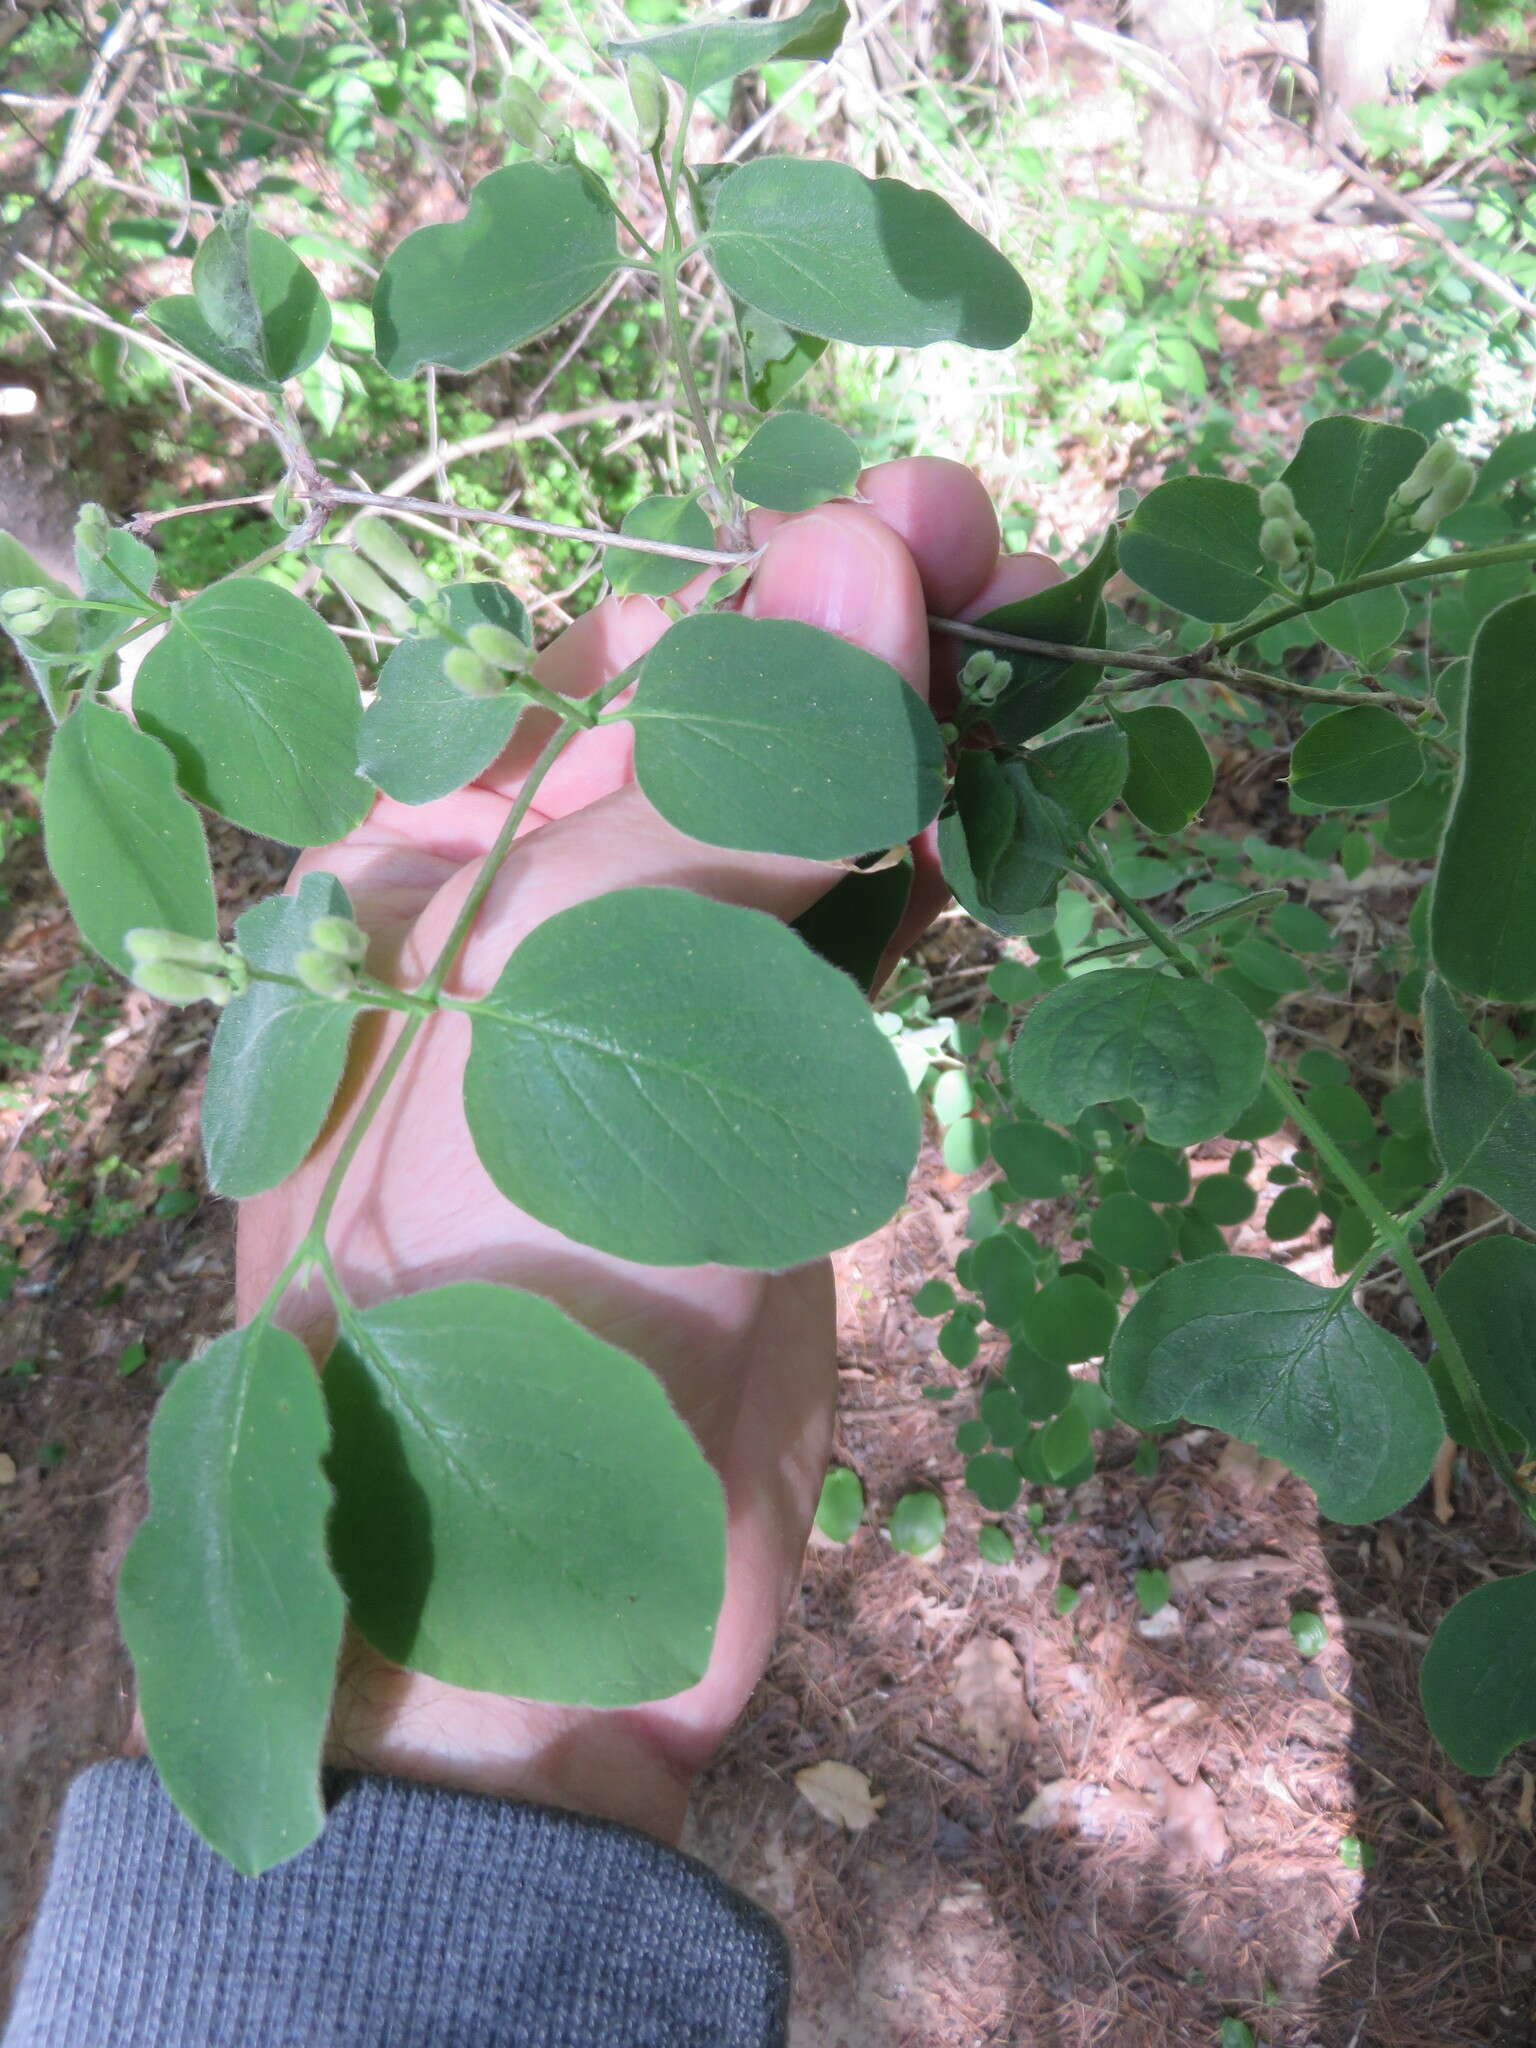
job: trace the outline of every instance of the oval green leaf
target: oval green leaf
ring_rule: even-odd
[[[158,741],[135,728],[128,718],[98,702],[82,702],[57,731],[50,751],[42,798],[46,856],[83,938],[122,972],[132,972],[124,935],[135,927],[159,927],[206,939],[217,937],[217,916],[204,834],[196,812],[176,791],[173,758]]]
[[[944,1504],[936,1495],[925,1491],[915,1491],[900,1497],[892,1511],[888,1531],[893,1548],[899,1552],[921,1558],[931,1555],[943,1545],[946,1520]]]
[[[377,687],[362,716],[358,752],[360,771],[388,795],[406,804],[426,804],[463,787],[491,765],[509,742],[523,703],[514,693],[483,699],[469,698],[445,678],[442,662],[453,644],[428,627],[407,633],[388,656],[379,673]],[[462,635],[475,625],[491,623],[529,643],[533,632],[526,608],[503,585],[486,580],[449,585],[439,593],[450,624]]]
[[[1450,1263],[1435,1292],[1460,1344],[1468,1369],[1491,1413],[1518,1432],[1527,1444],[1536,1444],[1536,1244],[1509,1236],[1495,1236],[1470,1244]]]
[[[1064,817],[1038,795],[1028,763],[1002,760],[987,750],[968,749],[959,753],[951,793],[951,803],[938,828],[938,848],[945,880],[961,906],[980,922],[1007,936],[1037,931],[1035,915],[1051,902],[1065,871]]]
[[[209,1183],[215,1193],[243,1199],[273,1187],[301,1164],[321,1132],[343,1075],[356,1007],[314,995],[308,989],[253,979],[223,1010],[211,1049],[201,1116],[201,1130]],[[291,977],[299,954],[310,949],[309,928],[319,916],[351,917],[352,907],[343,886],[329,874],[305,874],[295,895],[270,898],[242,914],[235,927],[235,944],[253,967]]]
[[[857,1474],[849,1468],[834,1466],[826,1473],[815,1515],[815,1525],[822,1534],[834,1543],[846,1544],[858,1528],[864,1511],[864,1491]]]
[[[1029,290],[1010,262],[936,195],[891,179],[870,179],[842,163],[766,156],[742,165],[721,184],[707,232],[707,251],[723,284],[735,297],[798,330],[855,344],[917,347],[945,341],[991,350],[1010,347],[1027,329],[1032,311]]]
[[[1159,1428],[1183,1419],[1229,1432],[1289,1465],[1315,1489],[1320,1510],[1334,1521],[1370,1522],[1402,1506],[1426,1480],[1443,1433],[1438,1404],[1423,1369],[1400,1342],[1339,1295],[1267,1261],[1222,1254],[1172,1269],[1156,1279],[1122,1323],[1106,1362],[1110,1393],[1123,1419],[1140,1428]]]
[[[1039,793],[1056,804],[1085,833],[1121,795],[1129,769],[1129,750],[1124,732],[1109,725],[1067,734],[1030,751],[1028,758],[1029,778]]]
[[[1394,493],[1426,451],[1425,437],[1408,428],[1341,415],[1313,422],[1305,430],[1298,451],[1282,474],[1294,495],[1298,511],[1314,532],[1317,562],[1337,580],[1396,562],[1418,551],[1425,538],[1404,524],[1384,533]]]
[[[732,478],[738,491],[749,503],[788,513],[800,512],[854,491],[862,465],[858,445],[844,430],[826,419],[804,412],[783,412],[763,422],[732,465]]]
[[[1425,757],[1419,740],[1402,719],[1382,705],[1347,706],[1317,719],[1299,738],[1292,753],[1290,783],[1293,795],[1315,809],[1364,809],[1383,803],[1414,786],[1424,774]]]
[[[245,828],[293,846],[323,845],[341,837],[362,819],[373,793],[356,773],[361,704],[352,666],[339,640],[303,601],[272,584],[237,576],[216,584],[176,609],[170,629],[145,658],[134,683],[133,708],[139,722],[175,755],[180,785],[188,795]]]
[[[628,1259],[663,1265],[710,1263],[773,1269],[804,1262],[877,1228],[900,1205],[917,1149],[920,1118],[899,1061],[853,984],[767,915],[670,889],[638,888],[609,893],[554,916],[525,938],[474,1015],[464,1100],[471,1132],[485,1168],[507,1197],[565,1235]]]
[[[1129,1096],[1142,1108],[1148,1135],[1154,1142],[1178,1148],[1225,1129],[1253,1099],[1262,1080],[1266,1042],[1255,1020],[1235,997],[1200,981],[1174,979],[1154,969],[1110,969],[1084,976],[1050,992],[1028,1012],[1012,1049],[1011,1070],[1014,1091],[1043,1117],[1065,1125],[1096,1104]]]
[[[386,1657],[455,1686],[543,1700],[618,1708],[668,1696],[695,1684],[707,1667],[724,1586],[724,1509],[720,1483],[657,1380],[639,1361],[580,1327],[549,1301],[515,1289],[467,1281],[348,1313],[322,1379],[334,1435],[329,1469],[336,1496],[330,1543],[353,1621]]]
[[[1024,1343],[1049,1364],[1065,1366],[1101,1357],[1109,1347],[1118,1319],[1118,1309],[1107,1293],[1083,1274],[1074,1273],[1050,1281],[1028,1300],[1019,1323]]]
[[[846,0],[810,0],[799,12],[772,23],[745,19],[712,21],[699,26],[674,28],[647,38],[618,40],[608,43],[609,54],[622,61],[637,55],[646,57],[693,98],[727,80],[771,62],[824,60],[834,52],[849,22]]]
[[[1125,574],[1141,589],[1178,611],[1208,622],[1241,620],[1272,595],[1263,578],[1265,565],[1258,544],[1261,521],[1257,492],[1252,486],[1218,477],[1184,476],[1156,486],[1137,507],[1120,535],[1119,563]]]
[[[1104,1197],[1093,1211],[1090,1221],[1090,1240],[1095,1249],[1116,1264],[1141,1272],[1157,1271],[1172,1254],[1172,1234],[1167,1222],[1142,1196],[1124,1190]]]
[[[529,162],[504,167],[477,183],[462,221],[419,228],[401,242],[384,264],[373,301],[377,359],[392,376],[407,378],[426,364],[466,373],[550,328],[596,292],[619,266],[616,219],[602,183],[585,167]]]
[[[695,499],[652,494],[627,511],[620,525],[621,534],[703,549],[713,548],[716,539],[709,520]],[[615,594],[670,595],[699,572],[700,565],[687,560],[611,546],[605,550],[604,569]]]
[[[909,840],[932,820],[942,797],[943,746],[931,712],[894,668],[830,633],[798,622],[715,612],[693,614],[672,626],[647,657],[632,703],[614,713],[635,726],[635,776],[648,800],[679,830],[710,844],[817,859],[848,858]]]
[[[991,1126],[992,1153],[1014,1193],[1027,1200],[1047,1200],[1056,1198],[1080,1179],[1083,1169],[1083,1154],[1076,1141],[1066,1134],[1039,1122],[1018,1122]]]
[[[1420,1678],[1420,1696],[1432,1733],[1457,1767],[1479,1777],[1492,1777],[1511,1750],[1536,1736],[1536,1571],[1481,1585],[1458,1601],[1441,1623],[1424,1658]]]
[[[1462,761],[1435,882],[1431,922],[1431,952],[1440,975],[1463,992],[1502,1002],[1528,1003],[1536,998],[1536,688],[1536,594],[1502,605],[1485,619],[1474,642],[1467,682]]]
[[[1117,713],[1115,719],[1129,747],[1128,768],[1123,794],[1127,807],[1147,828],[1163,834],[1182,831],[1209,799],[1214,781],[1214,766],[1203,739],[1187,715],[1172,706],[1154,706]]]
[[[1362,667],[1371,666],[1399,643],[1406,623],[1407,607],[1398,589],[1390,585],[1359,592],[1309,614],[1310,623],[1325,643]]]
[[[174,343],[218,373],[239,384],[272,391],[312,366],[329,346],[332,314],[318,283],[298,256],[280,238],[252,226],[245,237],[223,224],[213,229],[200,247],[193,269],[194,295],[163,298],[148,307],[148,318]]]
[[[325,1818],[318,1777],[343,1623],[343,1601],[326,1556],[326,1524],[332,1498],[321,1468],[327,1442],[325,1411],[312,1361],[293,1335],[263,1323],[222,1336],[200,1357],[182,1365],[160,1403],[150,1436],[148,1474],[151,1508],[124,1558],[118,1585],[119,1621],[135,1667],[147,1744],[163,1785],[189,1824],[241,1873],[252,1877],[297,1854],[319,1835]]]
[[[1520,1094],[1514,1079],[1481,1044],[1442,982],[1433,976],[1425,986],[1423,1002],[1426,1042],[1428,1115],[1436,1149],[1452,1186],[1470,1186],[1487,1196],[1529,1228],[1536,1229],[1536,1096]]]

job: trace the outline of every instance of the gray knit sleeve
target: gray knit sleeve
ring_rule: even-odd
[[[788,2005],[788,1953],[777,1925],[694,1861],[630,1830],[534,1806],[504,1803],[371,1777],[339,1781],[325,1833],[307,1852],[257,1880],[239,1877],[180,1821],[147,1763],[107,1763],[83,1774],[66,1801],[51,1874],[2,2048],[780,2048]]]

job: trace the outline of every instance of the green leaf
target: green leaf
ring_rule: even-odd
[[[1159,1569],[1139,1569],[1134,1574],[1134,1585],[1137,1601],[1145,1618],[1151,1618],[1170,1602],[1171,1594],[1171,1582],[1167,1573]]]
[[[210,1055],[200,1122],[209,1183],[215,1193],[243,1199],[273,1187],[301,1164],[321,1132],[342,1078],[355,1008],[294,987],[253,979],[221,1014]],[[295,895],[269,898],[242,914],[235,927],[235,942],[251,965],[271,973],[293,976],[298,955],[310,949],[309,928],[319,916],[352,917],[352,906],[342,885],[329,874],[305,874]]]
[[[703,549],[714,548],[715,534],[707,516],[694,499],[654,495],[644,498],[623,516],[620,533]],[[670,595],[699,572],[699,565],[688,561],[611,546],[604,553],[604,568],[615,594]]]
[[[1485,619],[1474,642],[1468,676],[1462,760],[1435,883],[1431,921],[1431,949],[1438,972],[1457,989],[1495,1001],[1527,1003],[1536,998],[1536,695],[1532,689],[1536,594],[1503,605]]]
[[[918,1557],[930,1556],[943,1545],[946,1518],[943,1502],[931,1492],[917,1491],[902,1496],[893,1509],[888,1527],[892,1547],[899,1552]]]
[[[980,1240],[976,1247],[970,1280],[972,1290],[980,1295],[987,1320],[999,1329],[1009,1329],[1017,1323],[1034,1289],[1034,1273],[1032,1263],[1022,1247],[1012,1236],[1000,1231]]]
[[[462,787],[486,770],[506,747],[524,702],[514,693],[482,699],[469,698],[444,677],[443,662],[453,644],[428,627],[410,632],[394,647],[380,670],[376,692],[362,713],[357,762],[363,774],[391,797],[406,804],[429,803]],[[447,585],[439,594],[450,624],[462,635],[475,625],[490,623],[529,643],[533,631],[525,606],[502,585],[484,580]]]
[[[848,858],[908,840],[933,819],[942,796],[943,746],[931,712],[895,669],[831,633],[798,622],[717,612],[693,614],[672,626],[646,658],[632,703],[611,715],[633,722],[635,777],[648,800],[679,830],[710,844],[817,859]]]
[[[914,1312],[923,1317],[932,1317],[946,1314],[956,1306],[956,1298],[953,1288],[941,1280],[933,1279],[926,1282],[914,1293],[911,1304]]]
[[[1012,1537],[998,1524],[984,1524],[978,1532],[977,1541],[978,1553],[983,1562],[996,1567],[1003,1567],[1012,1564],[1015,1559],[1015,1547]]]
[[[1076,1384],[1065,1365],[1045,1358],[1027,1342],[1017,1341],[1011,1348],[1006,1369],[1009,1383],[1025,1415],[1033,1421],[1048,1420],[1066,1406]]]
[[[1053,899],[1066,866],[1061,816],[1039,796],[1025,762],[1000,760],[990,752],[969,748],[959,754],[951,791],[952,805],[938,825],[938,848],[945,881],[964,909],[992,929],[1010,937],[1038,930],[1033,916]]]
[[[297,1854],[319,1835],[325,1818],[318,1777],[343,1623],[343,1600],[326,1558],[326,1523],[331,1497],[321,1469],[327,1438],[324,1406],[311,1359],[293,1336],[263,1322],[218,1338],[204,1355],[181,1366],[161,1402],[151,1430],[148,1469],[151,1509],[125,1556],[118,1584],[118,1614],[135,1669],[147,1744],[165,1790],[192,1827],[240,1872],[252,1877]]]
[[[1249,982],[1270,994],[1298,992],[1311,984],[1307,968],[1282,949],[1263,939],[1249,935],[1229,947],[1229,956],[1232,963]]]
[[[1128,808],[1149,829],[1162,833],[1180,833],[1208,800],[1214,783],[1214,767],[1204,742],[1192,721],[1182,712],[1171,706],[1154,706],[1116,713],[1116,722],[1128,742],[1129,764],[1123,797]]]
[[[1425,758],[1419,739],[1395,713],[1380,705],[1363,704],[1334,710],[1318,719],[1300,736],[1292,752],[1290,783],[1293,795],[1313,808],[1363,809],[1382,803],[1414,786],[1424,774]]]
[[[524,938],[474,1017],[464,1103],[477,1151],[498,1188],[529,1213],[576,1240],[643,1263],[784,1267],[818,1256],[877,1227],[900,1205],[918,1146],[919,1114],[898,1059],[853,985],[771,917],[671,889],[637,888],[607,894],[555,915]]]
[[[1326,953],[1333,941],[1333,931],[1327,920],[1308,905],[1286,901],[1276,906],[1269,918],[1270,927],[1276,938],[1285,946],[1296,952],[1307,953]]]
[[[1030,291],[1011,264],[935,194],[889,179],[868,179],[844,163],[766,156],[742,165],[720,185],[706,235],[708,254],[723,284],[735,297],[801,331],[851,343],[916,347],[951,340],[982,349],[1003,349],[1015,343],[1030,323]]]
[[[615,214],[601,181],[579,164],[551,165],[527,161],[494,172],[476,184],[463,220],[419,228],[398,245],[384,264],[373,301],[377,359],[392,376],[406,378],[427,364],[466,373],[552,327],[595,293],[620,265]]]
[[[193,269],[194,295],[165,297],[149,305],[146,316],[174,343],[221,375],[239,384],[273,392],[315,364],[331,340],[331,310],[314,276],[283,240],[249,224],[242,230],[223,224],[213,229],[201,245]]]
[[[1398,1340],[1362,1314],[1345,1296],[1313,1285],[1283,1266],[1225,1254],[1171,1269],[1155,1280],[1121,1324],[1107,1361],[1108,1386],[1119,1414],[1136,1427],[1157,1428],[1185,1419],[1227,1432],[1290,1465],[1316,1490],[1320,1510],[1333,1521],[1370,1522],[1401,1507],[1425,1481],[1442,1437],[1440,1411],[1423,1370]]]
[[[1017,1502],[1021,1485],[1020,1474],[1012,1458],[996,1451],[984,1451],[968,1459],[965,1469],[965,1481],[984,1511],[1004,1514]]]
[[[1158,485],[1142,500],[1120,534],[1119,565],[1134,584],[1177,611],[1209,622],[1241,620],[1272,595],[1263,578],[1265,565],[1258,546],[1261,518],[1257,492],[1252,486],[1217,477],[1185,476]]]
[[[789,927],[821,958],[851,977],[868,996],[874,994],[885,955],[901,923],[910,898],[914,869],[909,855],[867,871],[849,871]]]
[[[1489,1410],[1530,1444],[1536,1444],[1536,1244],[1502,1234],[1472,1243],[1455,1258],[1437,1286],[1437,1296],[1461,1346],[1465,1362]]]
[[[618,1708],[665,1697],[695,1684],[707,1667],[724,1588],[724,1509],[720,1483],[655,1377],[636,1359],[580,1327],[549,1301],[513,1288],[467,1281],[348,1313],[322,1378],[334,1436],[329,1468],[336,1495],[331,1548],[356,1626],[384,1656],[455,1686],[545,1700]]]
[[[815,1526],[832,1542],[846,1545],[858,1528],[864,1511],[864,1491],[857,1474],[848,1468],[835,1466],[826,1473],[815,1515]]]
[[[1247,1220],[1256,1207],[1257,1192],[1242,1178],[1223,1172],[1206,1176],[1196,1185],[1192,1205],[1197,1214],[1218,1227],[1233,1227]]]
[[[1312,626],[1327,644],[1364,668],[1370,666],[1400,642],[1406,623],[1407,607],[1400,593],[1394,586],[1384,586],[1341,599],[1308,615]]]
[[[1116,1264],[1138,1271],[1157,1271],[1172,1254],[1172,1236],[1168,1224],[1142,1196],[1124,1190],[1104,1197],[1093,1211],[1090,1223],[1090,1240],[1095,1249]]]
[[[770,23],[742,18],[718,20],[697,26],[674,28],[650,37],[610,41],[608,54],[622,61],[641,54],[694,98],[727,80],[772,62],[824,60],[836,50],[849,21],[845,0],[810,0],[798,13]]]
[[[989,631],[1072,646],[1099,647],[1105,641],[1103,587],[1117,566],[1117,532],[1110,527],[1090,561],[1074,575],[1033,594],[981,615],[974,624]],[[999,738],[1017,745],[1057,724],[1083,702],[1103,678],[1102,665],[1016,650],[992,649],[1011,666],[1010,682],[989,711],[988,721]],[[971,650],[966,642],[960,658]]]
[[[1149,1138],[1177,1148],[1221,1131],[1254,1099],[1263,1075],[1265,1049],[1262,1031],[1237,998],[1200,981],[1174,979],[1155,969],[1110,969],[1082,976],[1050,992],[1028,1012],[1012,1049],[1011,1074],[1015,1093],[1050,1121],[1066,1124],[1097,1103],[1130,1097],[1142,1108]]]
[[[1024,1343],[1050,1364],[1065,1366],[1103,1356],[1111,1341],[1119,1314],[1115,1304],[1101,1288],[1083,1274],[1072,1274],[1050,1281],[1027,1301],[1020,1323]]]
[[[773,316],[731,300],[744,361],[746,391],[751,402],[759,411],[768,412],[780,404],[822,356],[829,345],[825,338],[801,334]]]
[[[1282,1242],[1300,1237],[1310,1230],[1319,1213],[1319,1202],[1311,1187],[1296,1185],[1284,1189],[1273,1201],[1264,1219],[1265,1232],[1272,1242]]]
[[[1019,1197],[1030,1200],[1049,1200],[1058,1197],[1065,1187],[1075,1184],[1082,1175],[1082,1152],[1074,1139],[1040,1122],[1018,1122],[991,1126],[992,1153],[1012,1189]]]
[[[1188,1165],[1181,1152],[1171,1152],[1155,1145],[1141,1143],[1134,1147],[1124,1158],[1123,1169],[1129,1189],[1149,1202],[1181,1203],[1189,1193],[1190,1177]]]
[[[207,851],[198,814],[175,790],[174,762],[163,746],[101,702],[82,702],[57,731],[49,755],[43,794],[43,820],[48,861],[83,938],[123,973],[133,971],[123,938],[136,927],[159,927],[206,939],[217,937],[217,918]]]
[[[1423,1001],[1426,1040],[1427,1104],[1431,1129],[1447,1180],[1454,1186],[1469,1186],[1484,1194],[1526,1226],[1536,1230],[1536,1096],[1520,1095],[1515,1082],[1478,1040],[1443,983],[1433,976],[1426,985]]]
[[[1042,795],[1054,801],[1084,833],[1120,797],[1129,769],[1129,750],[1125,734],[1116,726],[1107,725],[1067,734],[1030,751],[1027,766],[1031,782]]]
[[[77,517],[75,532],[75,559],[82,597],[119,605],[130,604],[146,610],[143,600],[152,597],[158,567],[153,552],[125,527],[112,526],[104,509],[87,503]],[[125,623],[120,613],[102,612],[79,620],[81,652],[94,651],[119,632]],[[102,535],[99,545],[94,536]]]
[[[1420,1696],[1432,1733],[1457,1767],[1475,1776],[1492,1777],[1511,1750],[1536,1736],[1536,1572],[1529,1572],[1481,1585],[1458,1601],[1440,1624],[1425,1656],[1420,1675]]]
[[[178,608],[166,635],[147,654],[134,682],[133,711],[143,727],[172,750],[184,792],[237,824],[290,846],[324,845],[342,836],[367,813],[373,794],[356,773],[361,704],[350,661],[338,639],[300,598],[251,577],[234,577],[208,588]]]
[[[1068,1408],[1042,1428],[1036,1441],[1041,1461],[1051,1481],[1065,1481],[1092,1456],[1092,1437],[1089,1423],[1075,1406]]]
[[[1316,421],[1307,426],[1296,454],[1281,475],[1293,493],[1299,513],[1314,531],[1317,562],[1338,580],[1399,561],[1419,550],[1425,537],[1402,524],[1384,535],[1394,493],[1426,451],[1425,437],[1407,428],[1342,415]]]
[[[1327,1629],[1322,1617],[1314,1610],[1299,1610],[1290,1617],[1289,1630],[1298,1652],[1304,1660],[1310,1660],[1321,1654],[1328,1641]]]
[[[732,481],[748,503],[788,513],[804,511],[830,499],[851,494],[855,488],[862,465],[858,444],[842,428],[819,416],[799,411],[780,413],[763,422],[731,466]]]

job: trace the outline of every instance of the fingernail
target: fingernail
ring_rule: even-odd
[[[811,513],[779,529],[771,538],[749,593],[746,608],[751,616],[792,618],[856,640],[885,604],[890,554],[880,535],[858,520]]]

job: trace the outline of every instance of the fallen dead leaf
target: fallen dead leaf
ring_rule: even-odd
[[[1529,1769],[1521,1769],[1521,1792],[1516,1811],[1517,1823],[1528,1833],[1532,1831],[1533,1819],[1533,1809],[1536,1805],[1536,1778]]]
[[[1181,1726],[1199,1718],[1205,1711],[1201,1702],[1189,1695],[1173,1695],[1155,1703],[1144,1710],[1143,1717],[1146,1721],[1166,1726]]]
[[[1481,1846],[1477,1831],[1462,1802],[1448,1782],[1439,1780],[1436,1787],[1436,1807],[1455,1846],[1459,1863],[1464,1873],[1473,1869],[1481,1859]]]
[[[1187,1787],[1166,1773],[1160,1796],[1163,1816],[1162,1839],[1170,1870],[1177,1872],[1202,1863],[1217,1867],[1226,1859],[1230,1845],[1225,1821],[1216,1797],[1204,1780],[1197,1775]]]
[[[14,1458],[8,1453],[0,1452],[0,1486],[8,1486],[16,1482],[17,1476],[17,1468]]]
[[[1136,1622],[1136,1632],[1144,1639],[1153,1641],[1164,1640],[1178,1635],[1182,1629],[1182,1618],[1177,1607],[1170,1600],[1151,1615]]]
[[[1299,1803],[1281,1779],[1273,1763],[1266,1765],[1259,1779],[1260,1786],[1280,1803],[1294,1811],[1301,1811]]]
[[[1194,1592],[1227,1583],[1249,1580],[1269,1574],[1288,1572],[1293,1568],[1287,1560],[1262,1556],[1225,1560],[1199,1556],[1171,1564],[1168,1569],[1171,1591],[1177,1596],[1187,1596]]]
[[[1377,1550],[1392,1578],[1397,1581],[1402,1578],[1405,1566],[1402,1550],[1390,1528],[1382,1524],[1375,1532]]]
[[[1433,1465],[1431,1474],[1433,1509],[1437,1521],[1444,1526],[1454,1518],[1452,1484],[1457,1455],[1457,1445],[1448,1437],[1442,1443]]]
[[[1281,1461],[1263,1456],[1251,1445],[1232,1438],[1218,1457],[1215,1476],[1231,1488],[1244,1501],[1254,1501],[1270,1494],[1289,1470]]]
[[[795,1784],[801,1795],[820,1817],[854,1832],[862,1831],[872,1823],[886,1802],[885,1795],[872,1795],[869,1778],[853,1766],[834,1761],[826,1761],[801,1769],[795,1776]]]
[[[1142,1794],[1068,1778],[1046,1783],[1018,1817],[1017,1824],[1037,1833],[1069,1827],[1090,1838],[1101,1838],[1132,1822],[1156,1820],[1161,1807],[1157,1795]]]
[[[999,1636],[977,1635],[956,1658],[951,1689],[960,1722],[973,1738],[979,1756],[990,1770],[1000,1764],[1016,1742],[1037,1740],[1040,1726],[1025,1697],[1025,1680],[1022,1665],[1011,1645]]]

